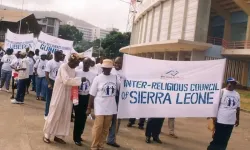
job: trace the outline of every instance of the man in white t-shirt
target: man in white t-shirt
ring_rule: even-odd
[[[227,87],[221,90],[221,95],[217,118],[214,119],[215,125],[215,132],[213,138],[213,140],[208,147],[207,150],[226,150],[227,146],[229,140],[234,127],[235,126],[236,128],[239,124],[240,108],[240,96],[238,92],[235,89],[237,82],[234,78],[228,78],[227,81]]]
[[[107,144],[114,147],[121,147],[119,146],[121,145],[117,144],[116,139],[116,135],[118,131],[121,121],[120,119],[117,119],[117,115],[115,115],[117,114],[113,115],[112,122],[107,139]],[[118,84],[117,91],[119,91],[120,86],[120,85],[122,81],[122,79],[124,79],[122,71],[122,59],[121,57],[117,57],[115,60],[114,64],[114,68],[112,68],[111,73],[111,74],[116,75],[117,80]],[[119,92],[118,92],[116,96],[116,100],[117,106],[118,108],[119,96]]]
[[[97,70],[98,75],[102,73],[102,66],[103,58],[102,57],[98,57],[97,59],[96,57],[96,65],[95,66]]]
[[[29,77],[29,63],[26,57],[26,52],[21,52],[20,55],[21,59],[19,65],[16,70],[17,72],[18,70],[18,83],[17,90],[16,99],[13,99],[11,102],[14,104],[23,104],[24,102],[25,93],[26,89],[27,80]]]
[[[35,60],[33,57],[35,55],[33,51],[29,51],[27,57],[27,59],[29,63],[29,77],[27,81],[26,89],[26,93],[29,94],[29,91],[28,91],[31,81],[33,77],[33,75],[34,65],[36,61]]]
[[[37,60],[34,66],[34,68],[36,79],[36,94],[37,98],[35,99],[40,100],[44,101],[46,96],[47,82],[45,78],[45,71],[46,65],[48,61],[46,59],[47,55],[45,52],[41,54],[41,58]]]
[[[1,60],[5,53],[5,52],[0,45],[0,59]],[[0,78],[1,76],[1,72],[2,64],[4,64],[0,61]]]
[[[84,79],[79,87],[79,104],[75,106],[74,105],[75,118],[73,135],[73,139],[76,145],[80,146],[82,145],[81,140],[82,142],[81,135],[82,135],[84,130],[87,117],[86,113],[88,105],[89,97],[89,91],[93,82],[93,81],[96,76],[97,75],[89,71],[91,60],[90,58],[86,58],[83,60],[84,68],[81,70],[77,70],[76,73],[76,77],[79,77],[84,78]]]
[[[49,108],[52,94],[53,90],[54,83],[58,72],[58,70],[61,64],[62,56],[63,53],[60,51],[56,51],[54,54],[54,59],[48,61],[47,65],[46,63],[45,75],[48,85],[46,93],[46,98],[45,115],[45,120],[49,112]]]
[[[36,76],[34,68],[33,70],[32,83],[32,90],[30,91],[36,91]],[[33,58],[34,58],[35,62],[36,63],[38,59],[40,59],[39,53],[39,49],[36,49],[35,52],[35,54]]]
[[[5,83],[6,91],[9,92],[9,87],[11,78],[12,70],[12,69],[10,65],[12,61],[16,58],[13,54],[13,49],[7,49],[6,52],[6,54],[2,57],[1,62],[3,63],[1,73],[1,82],[0,89],[1,91],[3,86]]]
[[[92,142],[91,149],[103,149],[104,147],[104,143],[106,139],[112,119],[113,115],[118,113],[117,112],[116,96],[117,92],[117,80],[116,76],[111,74],[111,70],[113,67],[113,61],[108,59],[104,59],[102,65],[103,73],[94,78],[90,91],[90,95],[87,113],[88,116],[91,112],[91,108],[93,107],[93,103],[94,103],[94,107],[95,119],[92,132]]]

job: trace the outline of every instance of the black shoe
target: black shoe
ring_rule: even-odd
[[[128,123],[127,126],[128,127],[132,127],[134,125],[132,123]]]
[[[151,143],[150,137],[146,137],[146,143]]]
[[[74,143],[78,146],[82,146],[82,143],[80,142],[76,142]]]
[[[156,143],[162,144],[162,141],[158,138],[153,138],[153,141],[158,142]]]
[[[142,130],[144,130],[144,127],[142,126],[137,127]]]
[[[113,147],[119,148],[121,146],[119,144],[115,143],[107,143],[107,145],[109,145]]]

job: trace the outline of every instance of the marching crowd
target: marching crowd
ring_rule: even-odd
[[[37,100],[45,101],[45,107],[44,118],[45,120],[43,141],[48,144],[51,143],[50,139],[54,137],[54,141],[63,144],[67,144],[64,140],[65,136],[69,135],[70,125],[74,110],[74,124],[73,139],[76,145],[81,146],[83,141],[81,137],[84,131],[87,118],[89,116],[94,120],[94,124],[92,128],[92,140],[91,149],[95,150],[99,150],[103,149],[105,143],[114,147],[121,147],[116,141],[116,135],[118,132],[121,120],[117,118],[120,85],[124,77],[122,71],[122,57],[117,57],[114,62],[111,59],[93,58],[84,57],[76,53],[70,54],[68,61],[62,51],[56,51],[53,56],[51,53],[40,52],[37,48],[34,53],[27,48],[25,52],[19,51],[14,54],[13,48],[5,51],[0,48],[1,70],[1,78],[0,91],[5,84],[5,90],[9,93],[10,81],[12,81],[12,90],[11,103],[16,104],[23,104],[25,99],[25,95],[29,93],[29,89],[30,83],[32,91],[35,91]],[[213,118],[213,140],[208,147],[208,150],[225,150],[234,126],[239,126],[240,95],[234,90],[237,82],[234,78],[227,79],[227,87],[222,91],[217,118]],[[145,130],[146,143],[151,143],[151,137],[155,143],[162,143],[159,137],[164,122],[164,118],[139,118],[138,129],[144,129],[144,124],[147,119],[146,132]],[[174,132],[175,118],[168,118],[169,135],[174,138],[178,138]],[[135,124],[136,118],[130,118],[127,127],[131,127]],[[72,98],[73,93],[77,93],[77,99]],[[73,90],[77,86],[77,92]],[[17,91],[15,95],[15,88]]]

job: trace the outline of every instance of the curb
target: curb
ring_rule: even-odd
[[[242,109],[239,109],[242,111],[248,113],[250,113],[250,111]]]

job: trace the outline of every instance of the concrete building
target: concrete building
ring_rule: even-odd
[[[39,33],[41,29],[34,15],[34,14],[26,12],[27,11],[13,10],[0,10],[0,46],[3,46],[5,39],[5,35],[8,29],[13,32],[15,33],[19,33],[20,22],[21,20],[21,27],[20,32],[21,34],[34,33],[34,34],[36,37]]]
[[[119,29],[117,28],[112,28],[114,27],[110,28],[106,28],[106,30],[111,32],[112,31],[120,32],[119,31]]]
[[[60,24],[61,21],[59,19],[50,17],[43,17],[45,18],[41,18],[37,19],[39,24],[42,28],[42,31],[48,34],[53,36],[58,37],[59,32]]]
[[[139,9],[134,19],[131,38],[131,45],[119,50],[122,52],[144,57],[167,60],[188,61],[218,59],[223,58],[227,58],[227,66],[225,72],[225,78],[232,76],[238,80],[243,87],[250,87],[250,64],[249,60],[250,56],[250,4],[249,0],[143,0],[141,4],[138,7]]]

